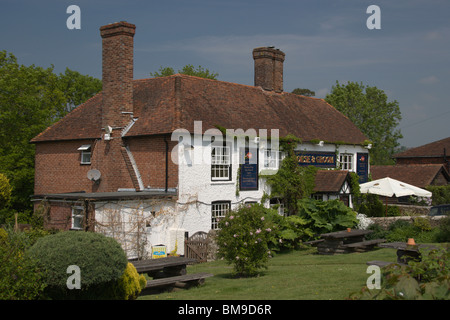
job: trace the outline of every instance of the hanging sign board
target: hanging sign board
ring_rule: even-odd
[[[256,148],[253,152],[247,148],[246,148],[245,152],[244,163],[240,165],[240,174],[239,181],[240,185],[239,187],[241,191],[250,190],[258,190],[258,151]],[[256,161],[250,161],[250,159],[256,159]],[[257,163],[250,163],[255,162]]]
[[[357,153],[357,174],[359,177],[359,183],[363,183],[368,182],[368,164],[369,164],[368,160],[369,156],[368,153]]]
[[[336,168],[336,154],[333,152],[297,152],[296,154],[298,162],[300,166],[312,166],[328,168]]]

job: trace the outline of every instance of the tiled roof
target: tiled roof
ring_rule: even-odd
[[[445,147],[448,157],[450,154],[450,137],[449,137],[434,142],[417,147],[409,149],[403,152],[393,155],[393,158],[420,157],[442,157],[444,154],[444,149]]]
[[[440,172],[449,180],[450,179],[447,173],[442,164],[418,164],[416,165],[403,165],[381,166],[371,166],[371,171],[372,179],[375,180],[383,178],[388,177],[422,188],[432,184],[433,181]]]
[[[32,139],[31,142],[53,141],[62,140],[70,140],[85,139],[100,138],[102,133],[101,128],[101,115],[102,93],[99,93],[73,110],[67,115]]]
[[[349,172],[344,170],[318,170],[315,179],[315,185],[314,192],[331,193],[339,193],[344,183],[348,176]]]
[[[177,129],[186,129],[190,132],[194,133],[194,121],[202,121],[202,131],[218,126],[231,129],[267,129],[270,136],[270,129],[279,129],[280,137],[292,134],[306,141],[317,139],[329,142],[345,142],[349,144],[361,144],[367,139],[357,127],[345,116],[322,99],[301,96],[290,93],[277,93],[265,91],[257,87],[178,74],[169,77],[134,80],[134,117],[139,119],[127,133],[126,137],[170,133]],[[101,135],[101,115],[102,99],[100,93],[71,112],[63,119],[33,139],[32,142],[53,140],[95,138]]]

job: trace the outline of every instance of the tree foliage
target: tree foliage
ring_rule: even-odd
[[[217,80],[218,74],[213,72],[209,71],[209,69],[205,69],[201,66],[198,66],[196,69],[193,65],[189,64],[185,66],[180,70],[178,70],[178,73],[187,75],[196,76],[198,77],[210,79]],[[163,67],[161,66],[159,70],[157,72],[151,73],[150,74],[151,76],[156,77],[163,77],[168,76],[176,74],[175,73],[174,69],[170,67]]]
[[[20,65],[14,55],[5,51],[0,51],[0,172],[6,175],[10,182],[12,188],[11,205],[12,210],[18,212],[31,212],[31,203],[29,197],[33,193],[34,183],[34,145],[30,144],[30,140],[65,115],[74,108],[101,90],[101,81],[68,69],[62,74],[58,75],[53,72],[53,67],[45,68],[32,65],[28,66]],[[4,223],[8,217],[0,217],[0,223]]]
[[[299,95],[308,96],[306,97],[311,97],[315,96],[315,91],[312,91],[308,89],[300,88],[296,88],[290,93],[293,93]]]
[[[396,129],[401,119],[401,114],[398,102],[396,100],[388,102],[386,93],[376,87],[365,86],[361,83],[349,82],[345,85],[336,81],[336,85],[332,87],[332,92],[326,96],[325,100],[345,115],[373,142],[373,146],[371,150],[371,162],[378,165],[389,164],[393,164],[391,157],[396,152],[399,145],[398,140],[403,137],[399,129]]]

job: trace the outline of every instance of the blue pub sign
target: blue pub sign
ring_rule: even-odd
[[[364,183],[368,181],[368,177],[369,155],[368,153],[357,153],[357,174],[359,177],[359,183]]]
[[[244,155],[244,160],[240,167],[239,187],[241,191],[250,190],[258,190],[258,164],[259,160],[258,153],[258,149],[252,148],[245,148]]]
[[[297,159],[300,166],[313,166],[327,168],[336,168],[336,154],[333,152],[296,152]]]

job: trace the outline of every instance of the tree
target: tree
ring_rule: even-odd
[[[401,119],[401,114],[398,102],[396,100],[389,102],[387,100],[387,95],[381,90],[376,87],[365,86],[361,83],[349,82],[345,85],[336,81],[336,85],[332,87],[332,92],[326,96],[325,100],[345,115],[372,141],[373,145],[371,152],[371,163],[376,165],[393,164],[392,156],[400,145],[398,141],[403,137],[399,129],[396,129]]]
[[[33,211],[29,197],[33,194],[34,182],[34,145],[28,143],[32,138],[60,119],[78,104],[89,98],[101,89],[101,81],[68,69],[65,73],[58,75],[53,72],[53,66],[45,69],[41,67],[19,65],[15,56],[11,53],[0,51],[0,170],[9,180],[12,188],[10,217],[14,211],[24,213],[27,217]],[[4,223],[8,217],[1,216],[0,223]],[[19,219],[26,220],[26,218],[19,215]]]
[[[297,88],[290,92],[299,95],[301,95],[309,97],[311,97],[315,96],[315,92],[308,89]]]
[[[218,74],[218,73],[211,72],[207,69],[202,68],[204,67],[198,66],[196,70],[193,65],[187,64],[189,65],[184,66],[182,70],[178,70],[178,73],[188,75],[200,77],[210,79],[217,80]],[[175,74],[175,73],[174,69],[170,67],[166,67],[164,68],[161,66],[158,72],[150,73],[151,76],[156,77],[162,77],[169,76]]]
[[[6,176],[1,173],[0,174],[0,210],[4,208],[9,204],[11,196],[11,192],[12,190],[10,185],[9,180]]]

